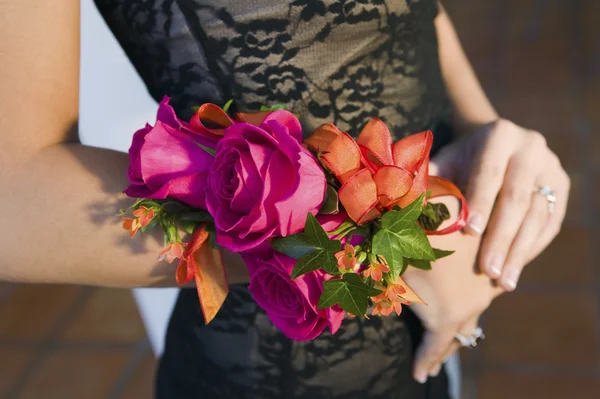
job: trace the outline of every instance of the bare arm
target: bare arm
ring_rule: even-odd
[[[127,154],[82,146],[77,139],[79,46],[79,0],[66,0],[54,2],[51,7],[45,1],[35,0],[24,2],[0,0],[0,136],[0,206],[2,217],[0,239],[0,280],[32,282],[59,282],[117,286],[174,285],[174,265],[155,261],[162,244],[158,236],[135,237],[131,241],[121,227],[118,210],[131,202],[120,193],[127,185],[126,174],[128,159]],[[243,281],[243,273],[229,272],[231,282]]]
[[[464,52],[452,23],[444,8],[439,3],[440,11],[435,21],[439,46],[440,63],[443,76],[453,108],[454,124],[458,133],[469,132],[475,128],[497,120],[498,115],[485,94]]]

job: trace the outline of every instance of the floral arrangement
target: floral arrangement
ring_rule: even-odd
[[[226,273],[220,254],[221,248],[242,254],[250,276],[249,288],[256,302],[285,335],[294,340],[312,340],[327,327],[335,334],[345,316],[366,316],[371,305],[370,315],[400,314],[403,305],[424,302],[401,278],[408,266],[429,270],[432,262],[453,252],[431,248],[427,235],[452,233],[464,227],[468,212],[463,196],[451,182],[428,174],[429,155],[434,135],[429,131],[416,134],[394,143],[385,124],[380,119],[371,119],[356,140],[332,124],[321,126],[304,141],[298,117],[279,106],[264,108],[259,112],[228,115],[230,102],[221,108],[213,104],[202,104],[189,122],[179,120],[166,97],[159,106],[156,124],[146,126],[135,133],[130,150],[129,186],[124,192],[137,200],[123,214],[123,226],[132,235],[158,226],[164,233],[165,247],[158,258],[170,262],[179,258],[176,274],[178,284],[195,281],[206,324],[215,317],[228,292]],[[461,200],[461,211],[448,227],[439,230],[440,224],[451,217],[445,205],[431,203],[429,199],[444,195],[453,195]],[[186,242],[181,235],[190,235]]]

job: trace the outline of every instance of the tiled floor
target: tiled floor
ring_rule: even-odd
[[[500,298],[492,306],[482,322],[489,338],[480,349],[463,354],[464,378],[464,399],[590,399],[600,397],[600,263],[595,256],[595,247],[600,241],[600,2],[581,0],[489,0],[485,1],[449,0],[444,3],[456,24],[458,32],[486,90],[502,115],[523,125],[543,132],[552,148],[559,154],[573,181],[572,197],[564,230],[551,248],[525,270],[518,292]],[[57,286],[21,286],[0,284],[0,398],[151,398],[155,362],[131,294],[126,290]]]

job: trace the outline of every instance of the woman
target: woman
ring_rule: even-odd
[[[248,294],[245,267],[237,256],[224,253],[232,290],[222,310],[210,325],[203,326],[194,292],[183,289],[175,309],[157,379],[158,398],[384,398],[447,398],[447,382],[441,367],[443,359],[458,348],[457,333],[469,338],[475,331],[478,318],[497,294],[515,289],[521,269],[547,246],[560,228],[567,204],[569,181],[557,158],[546,146],[542,136],[501,119],[490,104],[470,68],[447,15],[433,0],[312,0],[243,2],[230,0],[97,0],[97,4],[155,98],[170,94],[181,117],[188,117],[193,105],[208,101],[221,104],[233,97],[239,110],[255,110],[263,104],[285,103],[300,116],[307,130],[329,121],[355,135],[369,118],[377,115],[387,123],[397,137],[427,129],[434,130],[436,149],[453,139],[433,160],[432,170],[465,185],[472,215],[466,233],[435,239],[435,246],[458,249],[456,254],[437,263],[432,272],[408,271],[405,278],[429,302],[429,307],[415,307],[398,318],[348,319],[335,337],[326,334],[308,343],[291,342],[278,333]],[[160,246],[158,239],[122,241],[123,233],[114,215],[122,204],[128,158],[124,154],[81,146],[77,141],[78,0],[58,2],[50,7],[40,0],[25,3],[0,1],[0,78],[2,83],[0,128],[0,207],[8,233],[0,236],[0,279],[27,282],[56,282],[127,287],[174,284],[172,266],[154,261]]]

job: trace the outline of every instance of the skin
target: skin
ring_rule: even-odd
[[[131,202],[120,193],[127,183],[128,156],[119,152],[82,146],[77,135],[79,46],[79,0],[64,0],[49,6],[42,0],[17,1],[0,0],[0,144],[0,206],[5,234],[0,234],[0,280],[26,282],[66,283],[124,287],[175,285],[174,265],[155,261],[162,246],[158,236],[147,235],[130,240],[122,229],[116,212]],[[443,10],[436,20],[439,39],[441,66],[456,116],[455,128],[465,136],[433,160],[432,171],[465,183],[472,214],[481,216],[472,220],[467,233],[431,238],[435,247],[457,249],[457,253],[437,263],[432,272],[408,271],[404,277],[430,305],[415,307],[427,330],[415,362],[414,377],[421,381],[438,372],[443,359],[457,348],[454,337],[457,332],[468,334],[476,327],[478,318],[496,295],[515,288],[509,277],[517,277],[524,265],[541,251],[558,232],[566,209],[569,181],[555,155],[548,150],[541,135],[500,119],[487,99],[464,54],[448,17]],[[238,255],[225,252],[224,257],[230,283],[248,282],[246,269]],[[535,184],[549,184],[555,189],[558,199],[555,212],[549,216],[545,198],[531,193]],[[491,268],[492,254],[499,254],[504,261],[499,263],[500,278]],[[483,273],[474,270],[479,263]]]
[[[428,302],[430,306],[414,305],[413,308],[426,328],[425,336],[417,352],[413,371],[416,381],[425,382],[428,376],[437,375],[445,358],[460,348],[454,336],[458,333],[468,336],[477,326],[479,317],[495,297],[505,292],[515,290],[523,267],[541,253],[558,233],[565,215],[570,186],[569,178],[557,157],[547,146],[544,137],[538,132],[526,129],[499,117],[484,93],[464,53],[448,15],[442,9],[435,22],[438,33],[440,60],[444,78],[454,109],[456,131],[463,136],[459,140],[446,148],[432,160],[431,173],[441,175],[454,181],[466,189],[466,196],[471,212],[465,234],[455,234],[445,237],[430,237],[433,247],[458,249],[455,254],[436,263],[430,273],[410,268],[405,275],[407,282]],[[554,212],[550,213],[546,198],[534,193],[534,187],[544,185],[552,187],[557,198]]]

